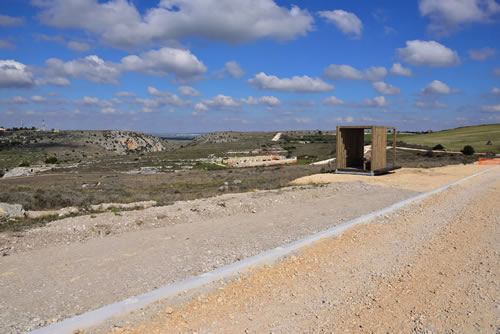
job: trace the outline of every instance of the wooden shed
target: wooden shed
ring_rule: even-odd
[[[336,137],[336,173],[371,175],[377,175],[386,173],[400,167],[396,165],[396,127],[374,126],[337,126]],[[391,163],[387,163],[387,135],[388,131],[392,131],[393,135]],[[365,132],[371,132],[371,153],[365,152]]]

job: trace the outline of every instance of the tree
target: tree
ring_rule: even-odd
[[[474,148],[470,145],[465,145],[463,149],[460,151],[465,155],[473,155],[475,152]]]

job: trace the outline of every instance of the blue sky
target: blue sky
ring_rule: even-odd
[[[375,124],[395,126],[402,130],[435,130],[475,124],[500,123],[500,4],[494,0],[339,1],[208,0],[2,0],[0,7],[0,126],[41,126],[43,119],[49,128],[72,129],[124,129],[151,132],[202,132],[220,130],[332,129],[341,124]]]

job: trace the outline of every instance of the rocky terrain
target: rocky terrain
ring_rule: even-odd
[[[166,142],[160,138],[143,133],[124,131],[48,131],[26,130],[19,130],[17,131],[7,131],[0,133],[0,149],[3,150],[10,148],[14,148],[36,146],[46,147],[55,146],[73,146],[77,147],[96,146],[108,151],[113,151],[120,154],[125,154],[131,152],[160,152],[166,150],[167,146]]]
[[[102,137],[98,138],[94,135],[94,139],[89,138],[89,142],[97,145],[109,151],[114,151],[120,154],[143,152],[159,152],[167,150],[166,142],[157,137],[143,133],[120,131],[102,131]]]
[[[227,143],[236,142],[240,139],[238,133],[228,132],[211,132],[213,133],[208,133],[197,137],[193,140],[193,144],[214,144]]]

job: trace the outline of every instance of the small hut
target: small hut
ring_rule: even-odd
[[[337,126],[336,139],[336,173],[370,175],[380,175],[401,167],[396,165],[396,127],[374,126]],[[393,130],[392,156],[391,163],[387,164],[387,132]],[[365,153],[364,139],[365,137],[365,131],[371,132],[371,152],[369,155]]]

